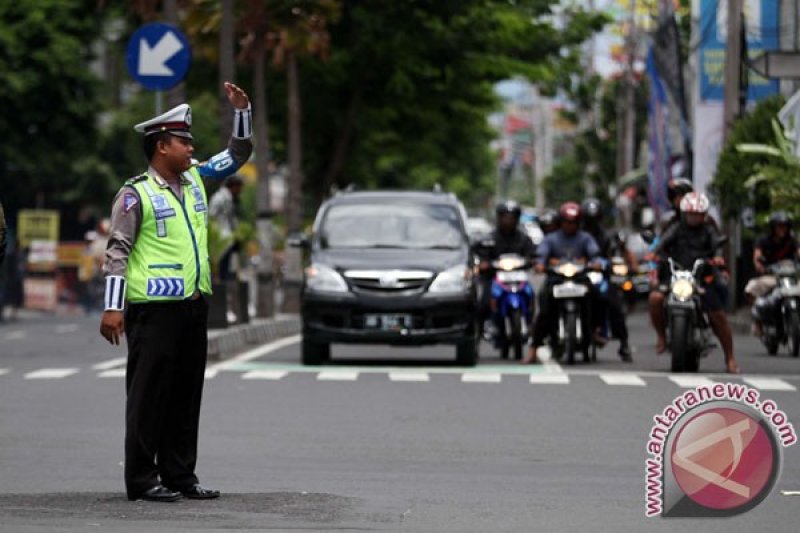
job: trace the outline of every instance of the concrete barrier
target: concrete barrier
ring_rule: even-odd
[[[248,324],[235,325],[225,329],[218,329],[210,330],[208,336],[208,358],[215,361],[222,360],[237,354],[247,348],[297,334],[301,333],[301,321],[299,315],[289,314],[283,314],[270,319],[254,319]]]

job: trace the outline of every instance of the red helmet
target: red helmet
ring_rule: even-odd
[[[559,210],[559,214],[560,220],[565,221],[578,221],[581,216],[581,210],[580,205],[574,202],[567,202],[562,204]]]
[[[680,210],[684,213],[694,213],[705,214],[708,212],[710,205],[709,199],[705,194],[696,192],[690,192],[684,196],[680,203]]]

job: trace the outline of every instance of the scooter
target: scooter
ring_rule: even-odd
[[[528,276],[529,262],[517,254],[504,254],[491,263],[495,273],[492,283],[490,304],[495,320],[496,331],[494,340],[502,358],[508,358],[510,348],[513,348],[514,358],[520,361],[529,333],[529,325],[532,319],[532,304],[534,300],[534,292]]]
[[[551,287],[553,297],[556,303],[557,323],[557,331],[555,335],[550,335],[551,352],[554,358],[559,360],[565,357],[567,364],[574,364],[576,352],[581,351],[585,362],[596,360],[596,347],[592,340],[591,329],[591,285],[602,282],[602,273],[587,271],[586,265],[573,261],[567,260],[550,266],[549,273],[556,280]]]
[[[761,340],[770,355],[776,355],[780,345],[788,345],[790,353],[795,357],[800,356],[800,285],[798,281],[798,271],[797,264],[791,260],[784,260],[766,268],[768,272],[777,278],[777,286],[766,296],[763,306],[757,305],[756,309],[762,322],[762,333]]]

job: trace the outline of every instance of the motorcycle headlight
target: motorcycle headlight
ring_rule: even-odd
[[[461,293],[465,292],[471,288],[472,278],[472,274],[471,270],[462,266],[455,266],[439,273],[434,280],[429,288],[429,292],[441,294],[444,293]]]
[[[574,264],[570,263],[565,263],[558,268],[558,272],[562,275],[567,278],[571,278],[575,276],[578,270],[578,269]]]
[[[672,286],[671,292],[679,299],[684,301],[687,300],[693,295],[694,289],[691,282],[687,280],[683,279],[678,279]]]
[[[612,266],[612,271],[614,275],[622,276],[626,276],[628,273],[628,266],[623,264],[617,264]]]
[[[306,282],[306,287],[310,290],[324,292],[333,292],[337,293],[348,292],[348,286],[342,276],[332,268],[322,265],[315,264],[305,268]]]

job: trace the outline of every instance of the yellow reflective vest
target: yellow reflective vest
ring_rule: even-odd
[[[189,298],[197,291],[211,295],[210,266],[207,239],[208,207],[206,193],[199,172],[193,167],[182,175],[187,182],[183,184],[183,201],[179,200],[170,188],[161,188],[154,177],[146,174],[128,181],[126,185],[134,188],[139,194],[142,216],[139,232],[129,257],[127,272],[127,300],[131,302],[174,301]]]

